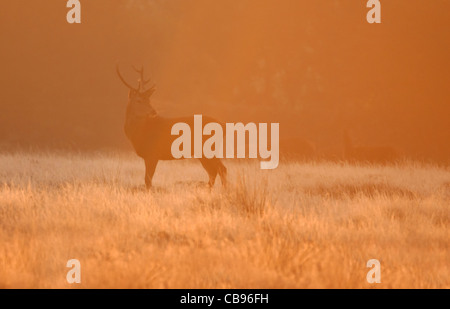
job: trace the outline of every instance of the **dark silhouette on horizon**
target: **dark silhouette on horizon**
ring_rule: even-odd
[[[398,159],[398,155],[393,147],[381,145],[382,146],[366,146],[368,145],[360,146],[355,146],[353,143],[348,130],[344,130],[343,136],[344,144],[344,156],[345,160],[352,162],[359,162],[374,163],[385,164],[390,162],[394,162]]]

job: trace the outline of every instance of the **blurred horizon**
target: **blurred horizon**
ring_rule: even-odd
[[[118,63],[123,75],[132,84],[137,83],[138,75],[131,66],[143,66],[158,88],[152,98],[153,107],[163,116],[182,116],[196,113],[214,117],[223,122],[280,122],[281,141],[292,141],[291,151],[302,151],[295,144],[306,139],[314,144],[320,154],[331,157],[341,155],[343,144],[343,131],[348,130],[355,144],[367,146],[387,145],[395,148],[408,157],[448,162],[450,155],[450,94],[448,89],[450,82],[450,1],[440,0],[431,2],[398,0],[382,1],[382,24],[367,24],[366,19],[366,1],[323,0],[311,1],[270,0],[266,1],[246,0],[233,1],[217,0],[169,1],[155,0],[81,1],[81,24],[67,24],[66,19],[66,1],[47,0],[38,2],[18,0],[0,4],[1,69],[0,74],[0,148],[5,149],[27,146],[47,148],[69,147],[82,150],[111,149],[132,149],[123,132],[128,91],[117,77],[115,70]]]

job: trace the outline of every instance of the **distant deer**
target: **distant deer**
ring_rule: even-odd
[[[280,153],[283,153],[283,158],[289,160],[310,160],[317,159],[317,152],[316,147],[314,143],[308,140],[301,137],[291,137],[285,138],[280,139]]]
[[[349,161],[358,162],[379,163],[383,163],[394,162],[397,158],[397,153],[392,147],[388,146],[354,146],[347,130],[344,130],[344,151],[345,159]]]
[[[152,185],[152,180],[157,164],[159,160],[174,160],[171,151],[171,145],[178,136],[171,135],[171,129],[174,123],[183,122],[189,124],[193,129],[194,117],[166,118],[159,116],[150,103],[150,98],[156,89],[154,84],[145,91],[145,87],[150,80],[144,80],[144,69],[139,70],[135,69],[141,75],[136,88],[128,84],[122,76],[117,65],[117,74],[125,86],[129,88],[129,98],[126,113],[124,130],[126,135],[131,142],[138,156],[144,159],[145,163],[145,183],[148,190]],[[209,178],[209,185],[213,187],[218,173],[221,179],[222,185],[225,186],[226,182],[227,169],[218,158],[206,159],[208,158],[199,158],[200,162],[208,174]],[[210,117],[203,117],[203,126],[210,122],[218,122]]]

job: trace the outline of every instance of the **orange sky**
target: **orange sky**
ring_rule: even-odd
[[[115,63],[120,62],[124,75],[132,82],[138,78],[129,65],[144,65],[158,88],[154,96],[154,107],[164,115],[208,114],[225,122],[248,121],[280,122],[280,136],[308,138],[324,153],[333,154],[340,152],[342,130],[348,127],[357,143],[394,145],[411,155],[441,159],[450,157],[449,87],[450,83],[450,2],[445,0],[423,1],[392,0],[382,1],[382,24],[371,25],[366,22],[366,1],[329,0],[297,1],[216,0],[168,1],[82,1],[82,25],[68,25],[64,0],[18,1],[0,3],[0,59],[2,66],[0,73],[0,144],[5,147],[15,144],[45,146],[69,146],[82,149],[112,147],[130,149],[122,130],[127,92],[115,75]]]

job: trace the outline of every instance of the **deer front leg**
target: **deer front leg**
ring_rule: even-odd
[[[149,189],[152,187],[152,180],[158,161],[159,160],[149,159],[145,159],[145,165],[146,169],[145,174],[145,180],[146,188]]]

